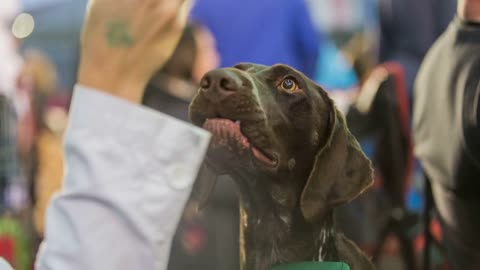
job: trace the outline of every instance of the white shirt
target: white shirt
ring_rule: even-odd
[[[12,268],[4,258],[0,257],[0,270],[13,270]]]
[[[210,136],[208,132],[142,106],[136,105],[91,89],[77,85],[70,113],[70,124],[67,130],[65,141],[66,173],[62,192],[52,200],[47,213],[45,239],[40,249],[36,263],[36,270],[111,270],[126,269],[133,270],[166,269],[173,236],[210,141]]]

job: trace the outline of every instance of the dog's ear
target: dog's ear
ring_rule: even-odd
[[[352,200],[373,184],[373,172],[370,161],[363,153],[358,142],[347,128],[345,119],[341,113],[335,107],[332,101],[328,98],[331,106],[330,115],[329,131],[327,143],[320,149],[315,158],[313,168],[303,190],[300,200],[301,210],[307,221],[311,222],[315,222],[321,219],[328,211],[334,207]]]

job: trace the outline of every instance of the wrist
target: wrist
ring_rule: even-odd
[[[106,72],[102,71],[97,68],[90,68],[81,66],[78,73],[77,83],[115,96],[133,103],[140,104],[143,97],[146,82],[143,82],[129,78],[125,76],[117,76],[110,72]]]

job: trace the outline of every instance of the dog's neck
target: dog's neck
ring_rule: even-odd
[[[239,187],[241,196],[240,236],[241,270],[267,270],[274,265],[305,261],[336,260],[337,255],[334,241],[333,212],[329,213],[320,223],[310,224],[305,221],[299,207],[288,207],[273,198],[269,192],[272,187],[268,188],[262,180],[257,181],[250,179],[235,179]]]

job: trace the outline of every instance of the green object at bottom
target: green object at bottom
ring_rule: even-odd
[[[279,265],[272,268],[271,270],[350,270],[350,267],[346,264],[342,262],[303,262],[299,263],[296,263],[283,265]]]

